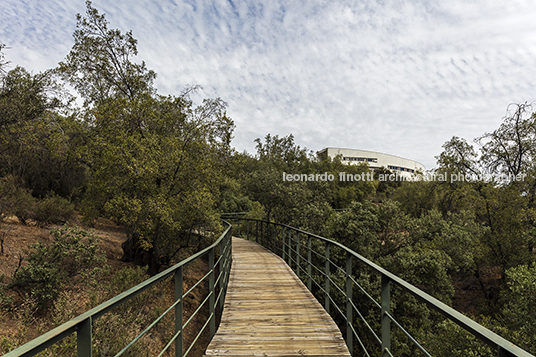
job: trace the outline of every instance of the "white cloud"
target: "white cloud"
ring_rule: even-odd
[[[114,1],[94,0],[93,5],[106,14],[112,28],[131,29],[139,42],[140,58],[158,73],[157,85],[161,92],[178,94],[185,85],[197,83],[205,89],[195,97],[220,96],[229,103],[228,112],[237,124],[234,143],[238,150],[254,151],[253,140],[268,133],[282,135],[293,133],[298,144],[317,151],[329,145],[382,151],[415,159],[430,167],[434,165],[443,143],[454,135],[471,139],[497,127],[509,103],[533,100],[536,45],[536,11],[529,1],[452,1],[444,2],[414,1],[380,2],[368,0],[358,2],[339,0],[329,2],[285,0],[242,1],[118,0]],[[3,20],[0,26],[0,40],[13,48],[5,54],[14,63],[36,71],[52,67],[66,55],[71,45],[76,13],[85,11],[83,1],[53,0],[4,0],[0,6]]]

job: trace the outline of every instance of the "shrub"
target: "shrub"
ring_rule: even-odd
[[[66,225],[60,229],[50,231],[54,239],[51,244],[47,245],[40,243],[31,246],[30,252],[26,258],[28,264],[22,267],[14,274],[12,286],[16,286],[37,300],[39,307],[46,307],[57,298],[63,285],[69,280],[73,284],[83,281],[87,283],[95,283],[96,275],[103,271],[103,265],[106,261],[104,253],[98,250],[96,237],[90,232],[83,230],[78,227],[70,227]]]
[[[29,218],[45,224],[56,223],[65,223],[72,217],[74,210],[74,205],[68,200],[59,196],[54,195],[39,199],[32,196],[31,191],[20,186],[16,178],[12,176],[10,176],[0,179],[0,216],[4,215],[15,215],[22,223],[26,223]]]
[[[41,223],[49,224],[50,223],[65,223],[73,216],[74,210],[74,205],[66,199],[58,196],[50,196],[40,200],[36,200],[33,211],[32,218]]]
[[[13,176],[8,176],[0,179],[0,216],[4,216],[15,215],[23,224],[31,215],[35,201],[35,200],[31,195],[30,191],[19,186],[17,179]]]

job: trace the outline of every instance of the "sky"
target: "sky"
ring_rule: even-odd
[[[421,0],[328,0],[264,0],[254,1],[226,0],[93,0],[93,6],[106,15],[110,27],[132,32],[138,43],[139,54],[133,61],[142,62],[159,74],[155,83],[159,93],[179,95],[187,85],[199,85],[203,88],[192,97],[199,105],[203,98],[220,97],[228,103],[227,114],[234,120],[236,127],[232,144],[238,152],[256,153],[254,139],[265,137],[268,133],[282,137],[291,134],[299,146],[315,151],[328,147],[354,148],[392,154],[418,161],[428,169],[433,168],[445,142],[456,136],[472,140],[499,127],[510,104],[536,101],[536,7],[532,0],[451,0],[445,1]],[[35,73],[54,67],[65,58],[72,46],[77,13],[85,14],[85,2],[81,0],[0,0],[0,41],[10,48],[4,51],[6,59]]]

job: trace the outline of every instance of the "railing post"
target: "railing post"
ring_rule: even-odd
[[[225,289],[227,292],[227,289],[229,281],[230,273],[232,262],[232,232],[229,232],[229,236],[227,238],[227,246],[226,255],[227,253],[226,261],[227,269],[226,267],[225,285]]]
[[[390,281],[388,277],[382,274],[381,279],[381,329],[382,351],[382,357],[387,357],[390,355],[387,351],[391,349],[390,341],[390,319],[387,315],[390,311]]]
[[[209,330],[210,328],[210,341],[215,334],[215,325],[216,321],[215,316],[215,288],[214,284],[215,280],[214,263],[214,247],[209,252],[209,273],[210,271],[209,280],[209,292],[211,295],[209,299],[209,303],[210,325]]]
[[[324,307],[326,311],[326,312],[330,313],[330,301],[329,297],[330,287],[330,246],[329,242],[326,241],[325,246],[325,286],[324,291],[325,289],[325,298]]]
[[[353,333],[352,329],[353,319],[352,294],[352,290],[353,284],[351,279],[352,271],[352,255],[347,250],[346,255],[346,323],[346,343],[349,350],[352,355],[353,353]]]
[[[283,261],[286,261],[286,227],[283,226],[282,229],[282,257]]]
[[[309,291],[312,291],[312,276],[311,278],[312,272],[312,265],[311,267],[312,261],[311,242],[311,237],[312,236],[308,235],[308,240],[307,244],[308,252],[308,258],[307,273],[308,275],[307,284]]]
[[[183,266],[180,266],[175,272],[175,301],[180,300],[180,301],[175,307],[175,334],[180,333],[175,340],[175,357],[183,357],[183,334],[182,330],[183,326]]]
[[[287,230],[285,234],[285,239],[287,250],[287,263],[290,268],[291,266],[292,258],[291,243],[292,245],[291,236],[291,230]]]
[[[85,320],[78,325],[77,334],[77,357],[92,357],[92,317],[90,316]]]
[[[259,231],[258,227],[259,225],[259,221],[257,221],[259,220],[255,221],[255,228],[256,232],[255,236],[255,240],[258,244],[259,240]]]
[[[250,228],[249,230],[250,221],[248,220],[247,219],[246,224],[247,228],[246,239],[249,240]]]
[[[260,221],[260,232],[261,230],[260,244],[264,246],[265,239],[264,236],[264,222],[262,221]]]
[[[225,266],[225,258],[226,260],[225,252],[226,244],[226,240],[225,238],[220,242],[219,247],[219,253],[220,257],[219,266],[219,291],[220,299],[218,302],[218,312],[220,313],[220,317],[223,311],[224,299],[225,297],[223,293],[224,286]]]
[[[274,223],[272,226],[272,251],[274,254],[276,253],[275,249],[276,233],[276,226]]]
[[[299,279],[300,269],[300,240],[299,233],[300,232],[296,231],[296,273]]]

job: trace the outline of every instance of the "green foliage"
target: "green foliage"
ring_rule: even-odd
[[[31,216],[35,203],[35,201],[28,190],[20,187],[16,178],[12,176],[8,176],[0,179],[0,216],[3,218],[10,215],[16,215],[23,223]]]
[[[167,283],[164,282],[138,295],[97,320],[94,324],[94,334],[95,348],[94,352],[98,355],[115,355],[125,346],[129,343],[150,323],[159,316],[158,310],[159,306],[154,306],[162,297],[165,293],[169,294],[169,291],[165,291]],[[122,268],[107,279],[103,286],[106,292],[106,298],[112,298],[148,279],[147,267],[134,266]],[[150,356],[150,340],[143,338],[130,349],[127,355],[132,356]],[[165,321],[169,324],[172,323],[172,313]],[[153,328],[152,333],[156,333]]]
[[[63,106],[60,94],[61,88],[54,79],[51,71],[48,71],[34,75],[31,74],[22,67],[17,66],[16,68],[10,71],[4,76],[2,76],[0,83],[0,128],[4,128],[9,125],[34,121],[43,117],[46,112]],[[54,91],[56,95],[51,95]]]
[[[85,179],[85,172],[76,160],[75,137],[80,135],[82,126],[71,115],[67,116],[61,114],[69,103],[69,97],[58,83],[51,71],[33,75],[18,66],[3,78],[0,88],[0,154],[0,177],[13,176],[17,177],[22,187],[30,190],[35,197],[43,197],[54,194],[69,197],[79,190]]]
[[[374,259],[379,256],[381,243],[377,236],[380,229],[380,224],[377,213],[379,208],[366,200],[364,203],[356,202],[352,203],[349,210],[334,214],[328,224],[324,235],[329,238],[337,241],[368,259]]]
[[[97,9],[93,8],[90,1],[86,1],[86,18],[79,14],[77,16],[77,28],[73,35],[75,42],[65,61],[60,63],[59,71],[78,91],[86,101],[86,104],[92,104],[104,101],[111,97],[119,97],[133,99],[153,92],[152,84],[156,76],[155,72],[147,69],[144,62],[136,64],[131,61],[132,57],[137,55],[137,41],[130,31],[123,35],[119,30],[109,28],[104,15],[99,15]]]
[[[446,174],[450,178],[450,174],[479,175],[481,170],[477,166],[477,155],[472,145],[468,144],[465,139],[453,136],[451,140],[446,142],[443,146],[444,150],[440,155],[436,157],[438,165],[438,172]]]
[[[94,282],[97,275],[103,272],[105,259],[104,254],[98,250],[96,237],[92,233],[76,227],[65,226],[60,229],[50,231],[54,239],[49,245],[38,243],[32,246],[26,258],[27,264],[15,272],[11,285],[20,289],[28,295],[36,299],[41,309],[49,306],[58,296],[67,279],[89,283]]]
[[[252,219],[265,220],[266,218],[266,214],[263,207],[259,202],[255,201],[253,202],[252,203],[251,210],[243,217],[247,219]]]
[[[291,172],[295,169],[301,166],[308,161],[308,157],[310,154],[307,149],[303,149],[296,145],[292,134],[281,138],[277,135],[273,136],[269,134],[265,135],[264,144],[259,138],[255,139],[257,152],[257,158],[262,162],[270,163],[271,166],[279,170],[287,170],[287,172]]]
[[[66,199],[58,196],[48,196],[38,201],[37,199],[32,218],[39,222],[47,224],[54,223],[64,223],[71,219],[74,213],[74,205]]]
[[[491,173],[501,173],[515,175],[525,172],[534,167],[534,159],[536,155],[534,144],[536,137],[536,117],[532,112],[532,105],[526,103],[522,104],[512,104],[508,106],[506,115],[500,127],[491,133],[486,133],[476,141],[483,143],[482,150],[482,161]]]
[[[7,286],[3,283],[5,276],[6,275],[2,274],[0,276],[0,310],[9,308],[13,302],[13,298],[12,297],[8,292]]]
[[[137,42],[130,31],[123,35],[119,30],[109,28],[107,20],[87,0],[85,16],[77,15],[77,29],[74,34],[75,44],[58,70],[65,80],[72,84],[86,101],[82,115],[87,126],[77,154],[78,160],[85,163],[89,169],[89,179],[82,204],[82,210],[89,222],[103,215],[128,228],[128,240],[123,246],[124,260],[147,264],[151,273],[156,273],[162,264],[167,264],[179,250],[191,244],[190,239],[195,228],[200,225],[211,227],[216,231],[221,228],[216,212],[218,197],[218,180],[230,152],[230,144],[234,124],[225,112],[227,104],[219,98],[204,100],[202,105],[194,108],[188,97],[189,89],[179,97],[157,95],[153,87],[154,73],[143,64],[132,63],[132,57],[137,55]]]
[[[465,330],[450,320],[443,320],[437,324],[434,328],[426,331],[422,331],[419,339],[424,341],[424,346],[432,356],[446,356],[463,357],[468,356],[475,357],[496,355],[492,348],[482,342],[476,337]]]
[[[0,178],[0,216],[15,215],[20,221],[24,223],[29,219],[33,219],[41,224],[60,223],[65,223],[71,218],[74,212],[74,204],[63,198],[55,195],[46,197],[42,199],[37,199],[32,196],[29,190],[20,187],[18,180],[11,176]]]
[[[507,288],[504,294],[503,299],[505,303],[504,313],[508,330],[516,332],[514,342],[519,344],[523,348],[533,354],[536,354],[536,311],[535,307],[536,295],[536,262],[529,265],[522,265],[506,270],[507,284]]]

